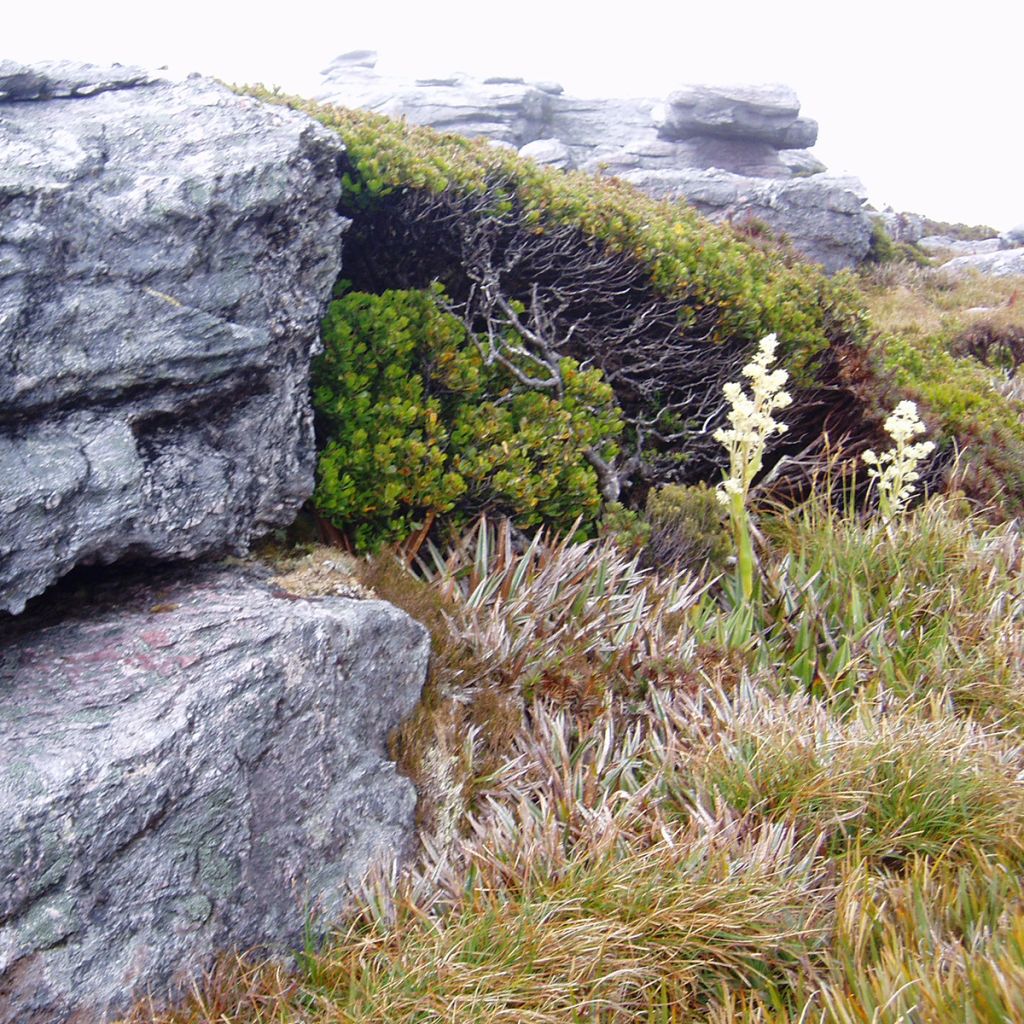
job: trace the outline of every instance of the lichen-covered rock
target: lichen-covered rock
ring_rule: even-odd
[[[172,998],[218,952],[259,946],[284,951],[300,947],[308,913],[323,924],[339,911],[375,857],[406,851],[413,835],[414,790],[387,758],[387,735],[415,706],[424,679],[429,651],[426,631],[383,601],[296,597],[251,568],[211,568],[127,583],[115,581],[77,594],[67,582],[7,626],[12,634],[0,650],[0,1021],[6,1024],[104,1023],[142,994]]]
[[[343,221],[337,214],[339,143],[337,136],[296,112],[260,104],[205,79],[164,80],[133,69],[59,65],[31,67],[4,62],[0,64],[0,492],[0,610],[14,611],[77,563],[194,557],[209,551],[243,551],[253,536],[288,522],[312,490],[314,458],[308,375],[323,309],[340,268]]]

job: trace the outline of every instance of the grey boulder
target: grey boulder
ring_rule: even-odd
[[[764,142],[778,149],[803,149],[814,145],[817,138],[817,124],[813,120],[799,117],[800,103],[794,91],[783,85],[747,85],[728,87],[693,85],[670,93],[658,117],[659,134],[665,139],[682,140],[698,135],[722,136]]]
[[[1001,247],[1005,249],[1019,248],[1024,245],[1024,223],[1015,226],[1000,235],[1000,239]]]
[[[301,947],[307,918],[318,930],[335,919],[374,860],[406,852],[413,838],[415,792],[387,757],[387,734],[414,708],[429,659],[427,633],[402,612],[380,601],[297,597],[250,568],[210,568],[75,590],[66,583],[13,623],[0,658],[0,1022],[16,1024],[108,1021],[144,995],[173,1000],[220,951],[254,948],[285,952]]]
[[[519,155],[526,158],[531,159],[540,164],[565,169],[570,169],[575,165],[572,154],[568,147],[558,139],[540,139],[529,143],[519,149]]]
[[[828,167],[807,149],[790,149],[779,151],[778,156],[780,161],[789,171],[792,177],[803,177],[826,172]]]
[[[289,522],[312,490],[314,455],[308,375],[310,356],[319,346],[319,320],[340,268],[343,219],[338,216],[340,141],[306,116],[241,97],[206,79],[153,79],[135,69],[60,65],[30,67],[0,63],[0,479],[0,611],[16,611],[74,565],[132,558],[169,559],[245,549],[252,537]]]
[[[994,277],[1024,276],[1024,247],[1019,248],[957,257],[942,265],[942,270],[955,275],[962,275],[975,272]]]
[[[863,260],[870,246],[871,220],[864,208],[866,200],[859,180],[820,175],[790,179],[770,179],[746,177],[715,170],[683,171],[641,171],[626,173],[623,177],[645,191],[660,198],[683,198],[710,219],[741,224],[745,219],[754,218],[788,237],[797,250],[832,273]]]

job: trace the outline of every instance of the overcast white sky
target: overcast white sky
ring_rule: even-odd
[[[379,68],[415,76],[462,71],[560,81],[573,95],[662,97],[680,84],[783,82],[797,89],[805,114],[820,121],[818,156],[835,172],[859,175],[876,205],[925,213],[937,219],[986,222],[1001,230],[1024,221],[1024,5],[1018,0],[861,1],[839,5],[828,0],[706,0],[702,3],[619,0],[612,5],[554,0],[419,0],[415,3],[380,0],[278,0],[272,5],[204,0],[15,3],[9,0],[0,18],[0,56],[20,60],[63,58],[173,66],[237,81],[262,81],[309,93],[322,67],[336,54],[363,47],[380,51]]]

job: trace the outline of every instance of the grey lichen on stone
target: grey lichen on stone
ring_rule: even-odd
[[[380,600],[289,595],[270,581],[271,570],[250,564],[144,574],[92,584],[84,602],[71,582],[11,623],[0,682],[0,765],[10,766],[0,778],[0,973],[5,978],[0,1020],[56,1024],[74,1013],[101,1022],[126,1009],[133,995],[173,996],[220,952],[257,946],[286,951],[300,947],[308,913],[318,928],[330,924],[351,899],[351,891],[375,861],[409,852],[414,832],[415,791],[388,758],[388,734],[414,709],[425,678],[430,644],[425,629]]]
[[[205,79],[166,80],[135,69],[62,64],[31,67],[0,63],[0,449],[0,611],[15,611],[76,564],[109,563],[125,557],[163,560],[246,550],[252,538],[291,521],[313,486],[314,452],[309,387],[309,362],[319,346],[319,322],[340,268],[343,221],[337,212],[342,144],[336,135],[297,112],[261,104]]]

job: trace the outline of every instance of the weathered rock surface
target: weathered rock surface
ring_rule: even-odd
[[[797,249],[832,273],[864,258],[870,245],[871,223],[864,215],[864,199],[857,180],[816,176],[786,180],[753,178],[713,171],[640,171],[627,173],[622,176],[653,196],[669,198],[684,195],[697,210],[713,219],[742,223],[745,218],[757,218],[775,231],[786,233]]]
[[[0,1020],[6,1024],[101,1023],[149,991],[162,1001],[221,951],[259,946],[285,951],[300,947],[307,912],[334,915],[376,857],[407,848],[413,834],[414,790],[387,758],[386,736],[413,708],[424,680],[428,654],[427,632],[401,612],[379,600],[300,599],[277,588],[254,568],[219,568],[168,573],[144,582],[111,582],[76,594],[74,577],[21,616],[5,623],[11,634],[0,651]]]
[[[796,249],[832,271],[861,262],[868,250],[872,224],[859,183],[823,175],[824,165],[806,150],[817,140],[817,123],[801,116],[798,97],[786,86],[691,87],[673,92],[663,104],[653,99],[588,99],[566,96],[560,86],[514,79],[474,79],[465,75],[414,83],[378,74],[375,53],[362,51],[337,58],[325,71],[319,99],[346,106],[366,108],[422,124],[515,146],[520,152],[548,165],[622,177],[655,194],[688,199],[711,217],[757,216],[788,235]],[[708,201],[709,189],[720,198]],[[809,184],[792,186],[797,178]]]
[[[661,137],[671,140],[681,140],[701,135],[720,136],[764,142],[778,149],[801,149],[813,146],[817,139],[817,124],[813,120],[799,117],[800,103],[794,91],[786,86],[777,84],[722,87],[695,85],[672,92],[661,109],[657,121]]]
[[[340,268],[342,219],[337,216],[339,140],[306,117],[237,96],[209,80],[155,80],[137,69],[58,65],[29,68],[3,61],[0,65],[0,479],[0,610],[14,611],[76,564],[134,558],[166,559],[245,549],[253,536],[290,521],[312,489],[314,458],[307,372],[324,306]]]
[[[1000,240],[996,238],[977,240],[958,239],[951,236],[939,235],[928,235],[920,238],[917,243],[920,248],[929,253],[950,253],[958,255],[972,255],[995,252],[1001,248]]]
[[[461,74],[446,78],[413,81],[382,76],[375,71],[376,56],[370,51],[356,51],[335,59],[324,72],[331,102],[346,106],[369,109],[394,117],[403,117],[411,123],[426,125],[474,137],[485,137],[519,146],[544,136],[543,127],[550,119],[550,89],[559,87],[530,85],[521,79],[494,78],[480,81]]]
[[[994,252],[960,256],[942,265],[942,270],[955,274],[965,274],[973,271],[996,277],[1013,276],[1024,276],[1024,247]]]
[[[1015,226],[1004,232],[1000,236],[1001,248],[1008,249],[1024,246],[1024,223]]]
[[[574,168],[574,160],[571,152],[567,146],[558,139],[539,139],[527,144],[518,150],[519,155],[531,159],[540,164],[566,169]]]

